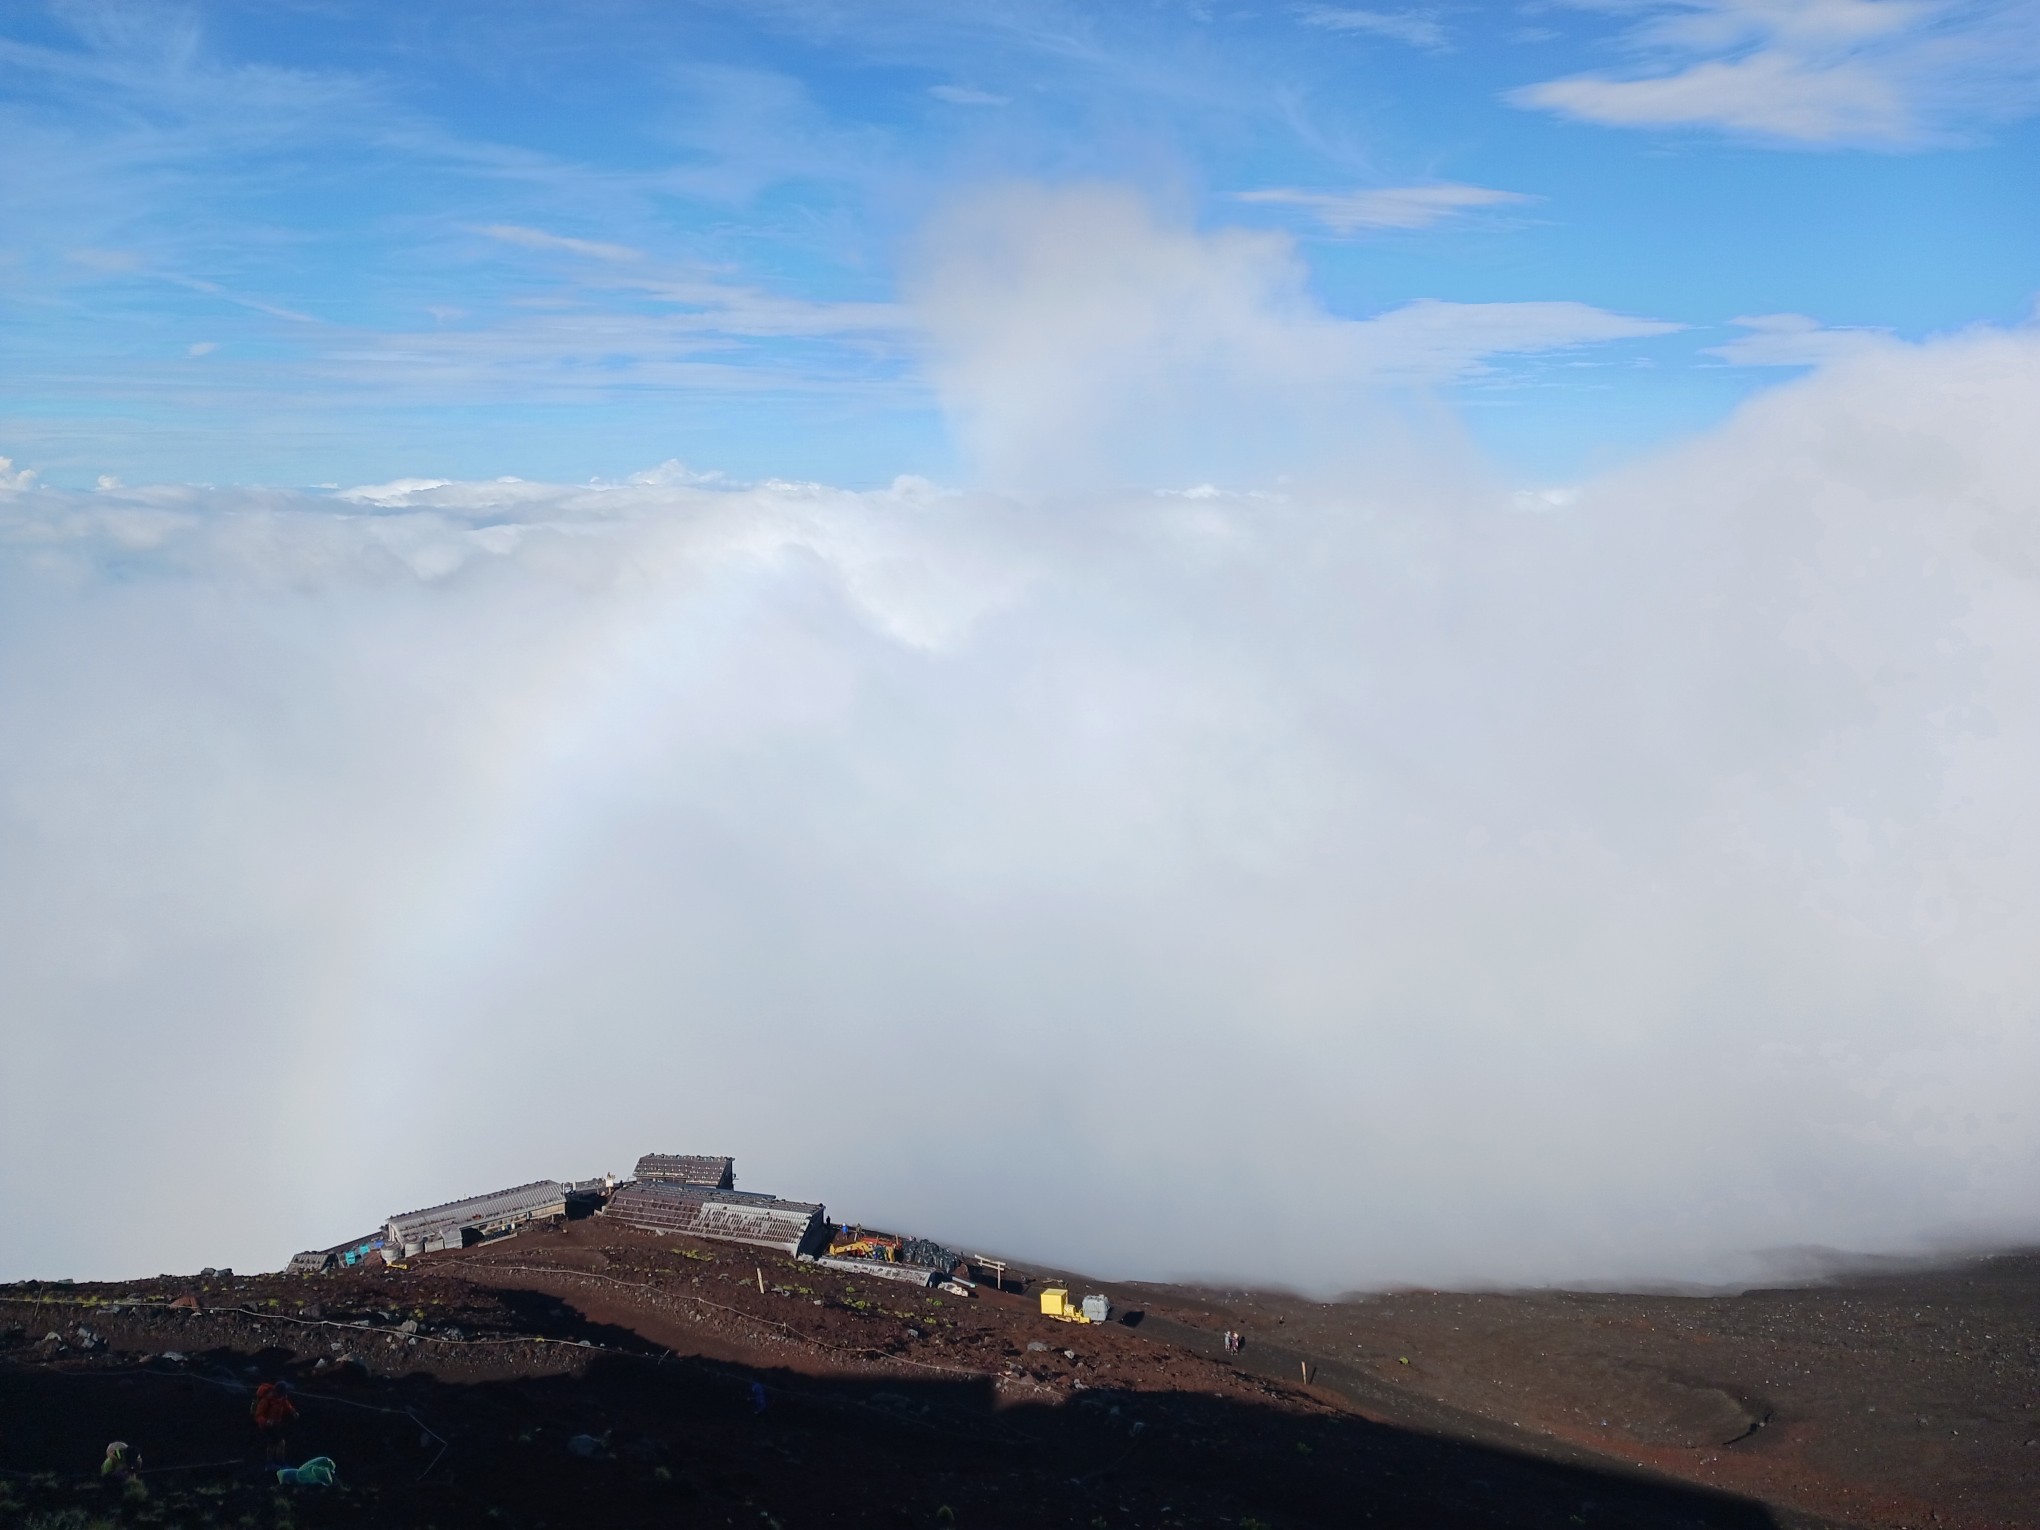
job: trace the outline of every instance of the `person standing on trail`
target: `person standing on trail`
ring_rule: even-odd
[[[299,1414],[289,1396],[287,1387],[281,1381],[260,1383],[251,1409],[256,1426],[265,1440],[265,1457],[270,1460],[282,1460],[287,1452],[286,1431],[290,1421]]]

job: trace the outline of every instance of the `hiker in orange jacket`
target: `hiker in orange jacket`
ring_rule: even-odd
[[[285,1432],[290,1421],[299,1414],[283,1382],[264,1382],[259,1385],[251,1410],[257,1427],[266,1440],[266,1456],[272,1460],[284,1458],[287,1448]]]

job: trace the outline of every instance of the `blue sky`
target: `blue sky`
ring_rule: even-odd
[[[1412,384],[1456,404],[1507,475],[1533,481],[1573,476],[1704,424],[1838,342],[1826,329],[1882,328],[1906,337],[2029,319],[2040,277],[2040,8],[2015,0],[1627,0],[1422,6],[710,4],[305,4],[11,6],[0,33],[0,451],[54,485],[147,481],[353,483],[410,475],[586,480],[677,458],[703,469],[864,485],[909,472],[957,482],[974,471],[947,420],[913,286],[931,219],[985,189],[1018,182],[1130,188],[1176,226],[1280,232],[1327,314],[1362,321],[1417,303],[1582,305],[1633,323],[1557,322],[1488,354],[1462,346]],[[1484,309],[1430,311],[1480,329]]]

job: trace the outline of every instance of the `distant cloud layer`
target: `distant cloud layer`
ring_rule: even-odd
[[[1863,335],[1707,435],[1604,478],[1518,498],[1383,379],[1638,332],[1644,322],[1565,305],[1412,305],[1357,323],[1317,311],[1266,235],[1199,235],[1100,193],[1003,196],[935,232],[914,313],[944,346],[946,395],[986,462],[986,489],[718,483],[674,465],[604,486],[415,479],[326,494],[170,487],[60,493],[0,464],[0,1011],[20,1017],[0,1090],[6,1275],[264,1264],[408,1205],[540,1174],[599,1172],[648,1149],[735,1151],[746,1184],[824,1198],[844,1213],[1111,1273],[1278,1277],[1332,1289],[1390,1281],[1736,1278],[1790,1244],[1901,1251],[1941,1240],[2036,1233],[2040,829],[2029,803],[2040,756],[2040,455],[2040,336],[1986,329],[1917,346]],[[1192,477],[1198,433],[1270,389],[1293,428],[1235,476]],[[1812,333],[1772,315],[1737,343]]]
[[[1612,127],[1710,129],[1804,145],[1914,145],[1996,118],[2026,116],[2040,106],[2040,14],[2025,0],[1654,0],[1628,9],[1641,13],[1627,40],[1637,63],[1626,71],[1585,73],[1519,88],[1510,96],[1514,103]]]

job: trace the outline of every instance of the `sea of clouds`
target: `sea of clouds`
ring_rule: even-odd
[[[732,484],[669,465],[614,484],[407,481],[343,491],[0,487],[0,1277],[268,1266],[418,1205],[529,1178],[624,1170],[641,1150],[735,1152],[743,1185],[829,1202],[832,1212],[1109,1275],[1279,1279],[1326,1291],[1399,1283],[1757,1279],[1808,1247],[1899,1254],[2040,1235],[2040,812],[2040,336],[2027,329],[1851,343],[1702,436],[1564,492],[1524,493],[1492,476],[1442,412],[1409,403],[1410,355],[1315,310],[1275,247],[1170,228],[1095,194],[981,208],[934,237],[916,295],[937,343],[932,370],[982,469],[982,487]],[[1144,294],[1165,306],[1100,338],[1083,321]],[[1112,269],[1059,253],[1102,225]]]

